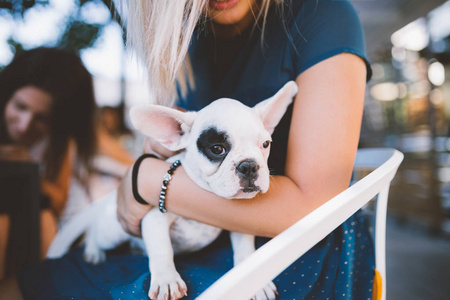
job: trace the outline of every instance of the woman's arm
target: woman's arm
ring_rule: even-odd
[[[99,128],[97,129],[98,147],[98,154],[103,155],[110,157],[119,162],[127,165],[131,165],[134,161],[134,157],[123,147],[103,129]]]
[[[69,143],[69,147],[61,165],[57,178],[51,180],[43,178],[41,181],[41,193],[49,197],[51,202],[51,206],[54,211],[59,217],[64,209],[66,204],[69,192],[73,161],[74,161],[75,151],[73,143]]]
[[[334,196],[348,187],[359,138],[363,107],[366,73],[366,68],[363,60],[352,54],[341,54],[318,63],[298,76],[297,81],[299,90],[294,106],[288,145],[286,168],[286,176],[272,176],[269,191],[250,199],[227,200],[202,189],[192,182],[182,168],[178,168],[170,184],[166,200],[167,209],[176,214],[229,230],[248,233],[260,236],[273,237]],[[146,159],[141,163],[138,179],[139,192],[151,205],[157,205],[162,178],[169,167],[168,163],[154,159]],[[150,207],[138,204],[132,197],[130,183],[130,171],[120,186],[118,213],[120,221],[126,230],[133,234],[139,235],[139,221]]]

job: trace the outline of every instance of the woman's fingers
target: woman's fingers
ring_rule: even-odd
[[[144,216],[152,207],[151,205],[143,205],[137,202],[134,198],[132,193],[131,184],[131,170],[129,169],[119,185],[117,195],[117,213],[119,221],[125,231],[132,235],[137,236],[141,236],[141,221]]]
[[[0,145],[0,159],[2,160],[23,161],[31,161],[31,157],[27,149],[23,147],[14,145]]]

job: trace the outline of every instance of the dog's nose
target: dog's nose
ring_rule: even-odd
[[[244,160],[237,166],[237,170],[240,176],[241,176],[250,180],[253,179],[255,179],[257,176],[257,172],[259,168],[258,164],[255,161],[251,160]]]

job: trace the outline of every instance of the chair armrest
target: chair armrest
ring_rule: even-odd
[[[359,150],[355,165],[367,161],[360,156],[370,155],[379,157],[371,162],[373,167],[378,166],[375,170],[300,220],[283,232],[261,247],[246,260],[229,271],[197,298],[206,300],[213,299],[249,299],[258,290],[274,278],[291,264],[315,245],[379,193],[388,189],[391,182],[403,158],[403,154],[395,149],[380,149],[374,153],[374,149]]]

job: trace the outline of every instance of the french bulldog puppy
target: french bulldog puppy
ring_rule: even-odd
[[[269,170],[267,164],[270,148],[272,132],[281,119],[297,92],[297,85],[291,80],[272,97],[261,102],[251,108],[236,100],[225,98],[218,99],[197,112],[184,112],[170,108],[156,105],[142,105],[133,107],[130,112],[131,121],[135,127],[145,135],[158,141],[169,150],[182,152],[167,160],[173,162],[179,159],[189,177],[201,187],[222,197],[232,199],[251,199],[258,193],[265,193],[269,187]],[[208,245],[220,235],[221,229],[178,216],[170,212],[162,213],[156,206],[146,214],[142,221],[142,235],[143,247],[149,257],[149,264],[151,279],[148,296],[152,299],[179,299],[187,294],[187,287],[176,269],[173,258],[177,254],[196,251]],[[96,264],[105,260],[104,250],[112,249],[122,243],[134,238],[123,230],[117,218],[117,207],[116,192],[113,192],[73,217],[58,234],[50,248],[47,257],[52,258],[59,257],[66,253],[76,238],[86,231],[86,236],[84,257],[86,261]],[[238,264],[255,251],[254,236],[232,232],[230,236],[234,255],[234,265]],[[271,282],[255,295],[254,299],[276,299],[276,286]]]

